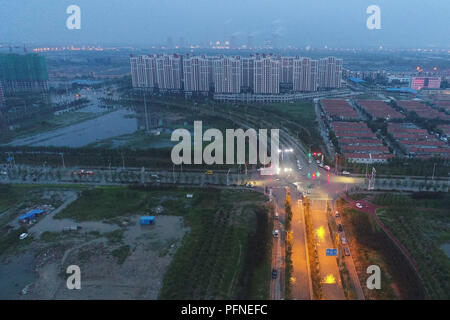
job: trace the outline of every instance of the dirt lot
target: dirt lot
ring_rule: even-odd
[[[188,228],[184,226],[182,217],[160,215],[156,217],[156,224],[142,227],[139,223],[139,215],[134,215],[121,219],[120,223],[107,223],[96,221],[76,222],[70,219],[53,219],[53,216],[77,199],[77,193],[73,191],[65,191],[59,200],[60,205],[51,213],[41,218],[28,229],[31,235],[26,245],[16,251],[0,257],[0,283],[1,299],[156,299],[161,288],[163,276]],[[81,290],[68,290],[65,281],[69,275],[65,272],[69,265],[78,265],[81,270]],[[62,231],[64,227],[77,226],[82,227],[77,231]],[[9,221],[9,225],[16,226],[16,214],[13,220]],[[43,193],[42,199],[48,196],[48,190]]]

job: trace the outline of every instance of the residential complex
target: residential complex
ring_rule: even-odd
[[[402,119],[406,117],[403,114],[397,111],[385,102],[380,100],[357,100],[355,104],[365,112],[367,116],[374,120],[379,119],[383,119],[387,120],[394,119]]]
[[[44,92],[48,91],[48,76],[45,57],[35,54],[26,54],[22,55],[16,54],[0,54],[0,81],[2,85],[4,94],[27,92]]]
[[[427,158],[434,156],[446,157],[450,157],[450,147],[444,142],[438,139],[433,135],[429,134],[426,129],[422,129],[411,123],[389,123],[387,130],[390,136],[394,139],[405,154],[410,157]]]
[[[450,120],[450,115],[444,113],[432,108],[424,103],[414,100],[401,100],[396,103],[407,112],[415,112],[419,118],[430,119],[434,119],[436,118],[444,120]]]
[[[361,118],[358,114],[346,100],[337,100],[325,99],[320,101],[321,106],[326,115],[329,121],[334,120],[342,120],[340,121],[349,120],[358,120]]]
[[[249,57],[233,56],[181,56],[175,55],[149,55],[130,58],[133,88],[141,88],[158,89],[162,91],[181,91],[192,94],[204,94],[210,92],[217,94],[234,94],[249,93],[257,95],[278,95],[282,93],[291,94],[302,92],[314,92],[320,90],[325,90],[341,88],[342,68],[343,60],[332,57],[317,60],[301,57],[287,57],[271,55],[254,55]]]
[[[337,138],[341,152],[349,162],[368,163],[385,162],[390,158],[394,157],[394,155],[390,153],[388,148],[383,143],[370,129],[364,122],[343,122],[336,121],[331,122],[331,126]]]

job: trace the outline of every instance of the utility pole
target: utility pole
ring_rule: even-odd
[[[434,180],[435,171],[436,165],[436,163],[434,163],[432,176],[432,180]]]
[[[61,153],[62,160],[63,168],[65,168],[64,153]]]

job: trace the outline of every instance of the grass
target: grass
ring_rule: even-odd
[[[16,203],[20,199],[20,195],[15,188],[14,188],[10,185],[0,184],[0,213],[6,210]]]
[[[27,245],[32,242],[32,236],[30,235],[26,238],[22,240],[19,239],[20,234],[27,232],[27,228],[23,227],[11,231],[1,236],[0,237],[0,255],[14,253]]]
[[[131,253],[130,246],[126,245],[123,245],[118,248],[112,251],[111,253],[114,257],[118,258],[117,259],[118,264],[123,264],[123,263],[130,254]]]
[[[428,299],[444,299],[448,300],[450,297],[450,259],[440,247],[443,244],[450,242],[450,217],[448,213],[450,195],[446,194],[440,199],[414,199],[410,196],[406,195],[402,196],[385,194],[378,197],[378,201],[386,204],[391,203],[387,208],[379,209],[378,214],[383,222],[408,250],[415,260],[417,264],[422,277]],[[394,199],[400,200],[397,204]]]

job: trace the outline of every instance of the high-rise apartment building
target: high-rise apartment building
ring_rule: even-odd
[[[241,89],[241,59],[234,57],[222,57],[214,61],[214,89],[216,93],[240,93]]]
[[[147,55],[149,56],[130,57],[132,82],[133,87],[142,88],[158,88],[163,91],[174,90],[182,90],[182,66],[181,57],[177,55],[170,56],[166,55],[163,56],[159,55]]]
[[[265,55],[259,55],[247,57],[233,56],[195,56],[187,55],[183,57],[176,55],[147,55],[149,56],[130,57],[132,81],[133,87],[139,88],[158,88],[163,91],[183,90],[192,93],[199,92],[204,93],[212,91],[216,93],[248,93],[273,95],[282,93],[313,92],[319,89],[332,89],[341,87],[342,67],[342,59],[331,57],[315,60],[303,57],[288,57]]]
[[[318,85],[318,61],[307,58],[296,58],[293,62],[293,91],[298,92],[317,91]]]
[[[254,88],[254,61],[255,61],[254,57],[245,57],[241,59],[242,70],[241,85],[243,90],[247,92],[251,92]]]
[[[205,56],[199,57],[193,57],[187,56],[183,58],[183,69],[184,91],[187,92],[208,92],[210,88],[210,78],[209,74],[210,72],[209,61]]]
[[[253,92],[257,94],[279,94],[280,80],[280,61],[267,56],[256,56],[254,63],[254,88]]]
[[[328,57],[319,60],[319,71],[318,84],[319,88],[324,89],[340,88],[341,86],[342,71],[343,63],[343,59],[338,59],[334,57]]]

